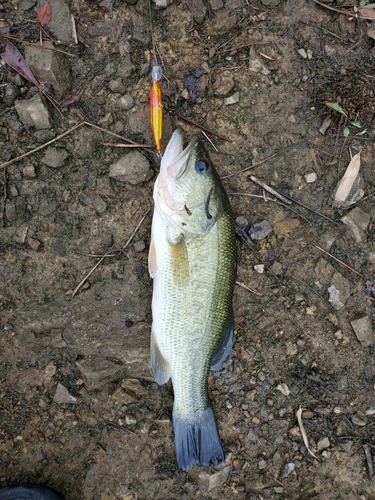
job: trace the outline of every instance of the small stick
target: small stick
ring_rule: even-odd
[[[308,206],[300,202],[296,199],[285,194],[282,195],[292,202],[297,204],[297,205],[301,206],[307,210],[308,210],[317,215],[327,220],[341,228],[345,230],[349,229],[344,225],[327,216]]]
[[[3,197],[2,216],[2,226],[5,227],[6,227],[6,212],[7,194],[7,190],[8,174],[6,166],[4,169],[3,176],[4,193]]]
[[[72,294],[72,297],[76,296],[75,295],[84,283],[100,264],[104,259],[104,258],[109,256],[110,253],[113,249],[115,245],[113,245],[100,259],[91,270],[83,279],[77,286],[74,290]],[[130,243],[134,236],[137,231],[147,215],[149,213],[150,209],[144,214],[144,215],[138,224],[126,243],[122,249],[117,253],[117,257],[121,255]]]
[[[264,45],[269,43],[270,42],[262,41],[254,41],[256,42],[252,42],[241,45],[227,49],[215,52],[214,55],[214,56],[225,53],[244,48],[255,45]]]
[[[149,144],[122,144],[118,143],[102,142],[103,147],[104,146],[120,148],[153,148],[154,146],[155,145]]]
[[[78,44],[78,40],[76,28],[75,19],[73,14],[71,15],[72,33],[72,37],[76,45]]]
[[[301,406],[300,406],[296,414],[297,419],[301,432],[305,446],[310,454],[311,455],[316,459],[318,458],[316,456],[310,448],[309,445],[307,436],[302,420],[302,410]]]
[[[287,198],[280,194],[272,188],[267,185],[258,179],[254,176],[250,176],[250,179],[254,182],[259,185],[264,189],[275,196],[283,202],[288,205],[292,204],[291,203]]]
[[[260,165],[261,164],[271,159],[276,156],[277,156],[278,153],[274,153],[274,154],[262,160],[257,163],[239,171],[225,176],[221,177],[221,179],[225,179],[239,174]]]
[[[132,141],[120,135],[105,129],[101,127],[86,121],[84,121],[75,125],[65,132],[52,139],[28,152],[1,164],[0,165],[0,169],[12,164],[44,148],[62,138],[84,125],[86,125],[101,131],[117,138],[128,141],[131,144],[137,144]]]
[[[233,141],[225,137],[220,135],[209,129],[208,128],[201,125],[194,121],[180,115],[176,114],[175,116],[180,119],[205,131],[210,134],[219,138],[227,142],[233,143]]]
[[[373,479],[373,468],[371,452],[370,451],[369,446],[368,444],[364,444],[363,447],[365,454],[368,468],[368,472],[370,481],[374,480]]]
[[[218,151],[217,149],[211,140],[208,136],[204,131],[203,129],[202,132],[203,134],[210,143],[213,148],[217,153]]]
[[[328,9],[342,14],[347,15],[352,17],[356,15],[354,14],[356,13],[348,11],[335,8],[322,2],[318,0],[312,0],[319,5]]]
[[[240,282],[236,280],[236,282],[235,283],[245,289],[254,294],[258,296],[264,296],[261,293],[249,286],[244,284],[245,283]]]
[[[315,245],[315,247],[329,256],[333,259],[340,263],[340,264],[344,266],[361,277],[364,278],[364,276],[353,268],[348,265],[337,258],[322,248],[317,245]]]

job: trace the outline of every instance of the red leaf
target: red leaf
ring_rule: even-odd
[[[352,34],[355,30],[355,21],[352,19],[354,18],[347,15],[344,17],[345,21],[345,25],[347,30],[349,34]]]
[[[7,44],[4,52],[0,54],[1,57],[5,62],[26,79],[39,88],[40,88],[40,85],[28,66],[22,55],[14,45],[10,42]]]
[[[46,25],[50,22],[52,15],[52,10],[49,2],[45,2],[47,3],[42,4],[37,8],[36,13],[36,19],[37,21],[42,27]]]
[[[362,18],[375,20],[375,10],[371,8],[358,8],[357,10],[361,15]]]

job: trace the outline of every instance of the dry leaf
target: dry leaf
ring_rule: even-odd
[[[52,14],[52,10],[49,2],[45,2],[47,3],[42,4],[37,8],[36,13],[36,19],[39,24],[43,27],[48,24],[51,20]]]
[[[290,395],[290,391],[287,385],[287,384],[284,383],[277,385],[276,389],[283,393],[285,396],[289,396]]]
[[[358,8],[357,11],[358,12],[360,13],[362,18],[375,20],[375,10],[371,8]]]
[[[347,30],[349,34],[352,34],[355,30],[356,23],[355,22],[353,18],[353,17],[346,15],[345,17],[344,15],[345,25]]]
[[[360,152],[359,154],[354,155],[351,160],[343,177],[340,182],[337,190],[335,196],[333,204],[333,208],[340,208],[347,198],[358,175],[360,167]]]
[[[313,452],[311,450],[309,446],[307,435],[303,425],[302,418],[302,409],[300,406],[296,414],[297,419],[302,435],[305,446],[310,454],[316,459],[318,459],[317,458]]]
[[[1,58],[10,66],[16,71],[29,81],[39,88],[40,84],[39,83],[31,71],[23,57],[16,47],[10,42],[7,44],[4,52],[0,54]]]

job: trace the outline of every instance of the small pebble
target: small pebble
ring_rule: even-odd
[[[32,178],[36,176],[35,169],[33,165],[28,165],[24,167],[22,173],[23,171],[23,175],[27,177],[31,177]]]
[[[36,239],[30,237],[27,241],[28,244],[32,250],[37,251],[41,243]]]
[[[254,270],[260,274],[262,274],[264,272],[264,268],[265,268],[264,264],[260,264],[258,265],[254,265]]]
[[[318,449],[318,451],[321,451],[327,448],[329,448],[330,444],[328,437],[325,437],[319,441],[317,445]]]
[[[306,52],[303,48],[299,49],[298,48],[297,52],[299,55],[305,59],[307,59],[308,56]]]
[[[317,179],[317,174],[314,172],[304,175],[304,178],[306,183],[314,183]]]
[[[131,414],[127,414],[125,418],[125,421],[127,425],[135,425],[137,422],[136,418],[132,415]]]

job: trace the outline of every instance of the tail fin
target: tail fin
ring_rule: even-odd
[[[178,465],[183,470],[187,470],[196,464],[200,463],[205,466],[214,465],[224,461],[224,454],[221,444],[213,411],[211,406],[203,410],[189,416],[179,416],[173,413],[174,440]]]

